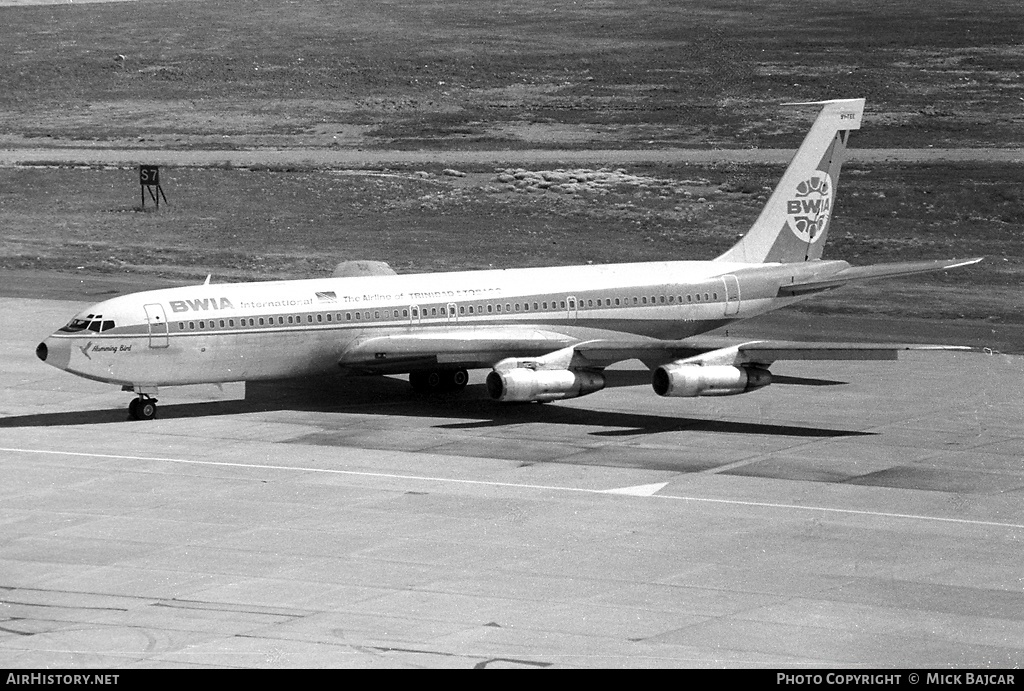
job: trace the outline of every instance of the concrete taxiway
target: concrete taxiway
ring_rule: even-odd
[[[891,363],[779,363],[780,383],[750,395],[715,399],[659,399],[650,389],[647,373],[626,367],[613,373],[609,389],[577,401],[502,407],[487,400],[479,374],[460,398],[416,398],[399,378],[167,389],[154,422],[127,422],[128,393],[52,369],[34,358],[35,345],[80,307],[67,301],[2,298],[0,433],[0,665],[8,667],[324,666],[335,667],[816,667],[821,666],[1016,667],[1024,658],[1024,358],[995,354],[917,351]]]

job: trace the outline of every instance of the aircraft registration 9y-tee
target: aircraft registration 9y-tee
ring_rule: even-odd
[[[861,128],[864,98],[788,105],[820,105],[816,120],[752,228],[731,249],[711,261],[675,261],[399,275],[382,262],[342,262],[330,278],[178,287],[120,296],[91,306],[36,347],[40,360],[82,377],[119,385],[135,394],[128,411],[135,420],[155,417],[158,388],[175,385],[280,379],[332,373],[365,374],[407,373],[414,390],[455,391],[467,385],[469,368],[492,368],[486,380],[489,394],[498,401],[552,401],[591,394],[604,388],[606,366],[636,357],[653,370],[652,386],[660,396],[683,397],[742,394],[771,384],[770,365],[784,359],[896,359],[897,351],[924,346],[776,341],[732,342],[703,334],[734,321],[760,315],[854,281],[953,268],[981,259],[908,262],[855,267],[842,260],[822,260],[849,132]]]

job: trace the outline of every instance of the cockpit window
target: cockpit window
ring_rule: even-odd
[[[86,329],[90,323],[89,320],[76,318],[60,330],[63,332],[78,332]]]
[[[106,331],[114,328],[116,323],[112,320],[102,320],[102,315],[87,315],[86,318],[75,318],[60,330],[61,332],[72,333],[88,330],[98,333]]]

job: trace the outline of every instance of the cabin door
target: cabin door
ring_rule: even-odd
[[[740,290],[738,280],[735,275],[726,275],[722,277],[726,296],[725,309],[724,316],[730,316],[735,315],[739,312],[740,306]]]
[[[168,327],[165,312],[161,304],[148,304],[143,306],[146,313],[149,330],[149,346],[152,348],[166,348],[169,346]]]

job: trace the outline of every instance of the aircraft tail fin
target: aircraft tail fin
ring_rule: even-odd
[[[817,105],[822,107],[811,128],[755,223],[744,237],[728,251],[718,257],[715,261],[752,263],[795,262],[821,259],[830,223],[840,171],[845,155],[849,132],[860,128],[865,99],[845,99],[818,102],[783,104],[788,106]]]

